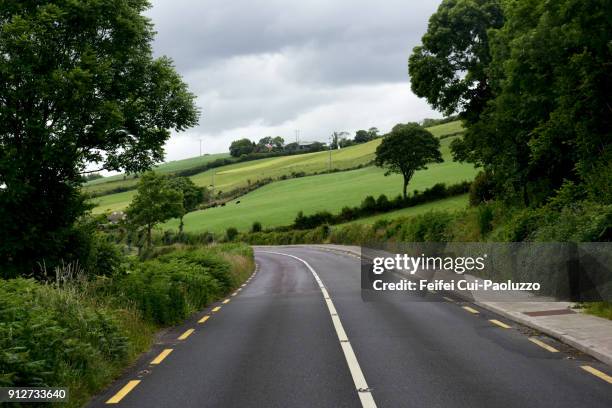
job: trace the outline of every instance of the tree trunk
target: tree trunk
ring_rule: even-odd
[[[407,187],[409,179],[405,176],[404,175],[403,188],[403,198],[406,199],[407,197]]]
[[[147,247],[150,248],[151,248],[152,238],[152,227],[151,225],[147,225]]]
[[[179,235],[182,235],[184,226],[183,217],[183,216],[180,217],[179,230]]]

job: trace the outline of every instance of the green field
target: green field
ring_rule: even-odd
[[[291,224],[299,211],[309,214],[324,210],[334,213],[339,212],[343,206],[358,206],[366,196],[384,194],[392,198],[401,193],[402,180],[400,175],[384,176],[384,170],[371,166],[366,168],[344,172],[299,178],[276,182],[265,186],[239,198],[240,204],[236,204],[236,200],[228,203],[225,207],[217,207],[190,213],[185,216],[185,231],[201,231],[220,232],[229,227],[235,227],[241,230],[249,229],[254,221],[262,222],[264,228]],[[433,165],[427,170],[417,172],[409,185],[409,190],[421,190],[440,182],[451,184],[473,179],[476,171],[472,166],[449,161]],[[162,226],[176,230],[179,224],[175,219]]]
[[[303,172],[307,173],[320,172],[329,169],[330,155],[328,151],[298,155],[270,158],[234,164],[213,169],[195,175],[190,178],[198,185],[211,187],[214,179],[215,192],[228,191],[238,187],[245,186],[250,182],[270,177],[275,178],[295,172]],[[370,142],[331,152],[331,166],[335,169],[346,169],[369,163],[374,159],[375,151],[382,139],[377,139]],[[129,191],[121,193],[106,195],[95,199],[96,207],[93,213],[99,213],[124,209],[130,202],[135,192]],[[437,137],[458,132],[462,129],[459,122],[452,122],[428,128]],[[450,160],[449,145],[452,138],[441,140],[442,150],[446,160]],[[116,183],[137,182],[134,180],[120,180]]]
[[[203,165],[214,160],[229,157],[229,153],[222,153],[218,154],[213,154],[163,163],[155,167],[154,170],[159,173],[166,174],[184,170]],[[88,193],[98,193],[111,190],[115,188],[133,186],[137,183],[137,179],[132,175],[126,176],[121,174],[111,176],[93,180],[85,184],[83,190]]]

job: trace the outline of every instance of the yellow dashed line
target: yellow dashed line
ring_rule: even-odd
[[[462,308],[469,312],[473,314],[479,314],[479,311],[475,309],[468,306],[462,306]]]
[[[528,340],[541,347],[545,349],[550,352],[557,352],[559,351],[555,348],[543,342],[536,338],[532,337],[531,336]]]
[[[206,322],[210,317],[209,315],[206,315],[202,317],[202,318],[197,322],[201,324]]]
[[[495,319],[491,319],[490,322],[500,327],[507,329],[511,328],[512,327],[500,321]]]
[[[447,301],[452,302],[456,302],[452,299],[447,297],[443,297],[443,299],[445,299]]]
[[[153,360],[152,360],[150,364],[152,364],[156,365],[161,363],[173,350],[174,349],[165,349]]]
[[[221,308],[221,306],[218,306],[214,308],[213,307],[212,312],[218,312]]]
[[[192,334],[195,330],[196,329],[188,329],[182,334],[178,337],[178,340],[184,340]]]
[[[611,384],[612,384],[612,377],[590,366],[584,365],[586,366],[581,366],[582,369],[590,373]]]
[[[120,402],[124,397],[140,383],[140,380],[131,380],[120,390],[112,397],[108,400],[107,399],[106,404],[116,404]]]
[[[229,297],[228,299],[226,299],[221,303],[226,304],[230,302],[230,301]]]

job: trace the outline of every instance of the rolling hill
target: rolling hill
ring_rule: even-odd
[[[332,169],[350,169],[360,165],[366,165],[373,160],[376,148],[380,143],[381,139],[377,139],[370,142],[338,150],[320,152],[289,156],[276,157],[234,164],[212,169],[195,175],[190,178],[197,184],[211,188],[214,182],[215,192],[228,191],[238,187],[245,186],[251,182],[271,177],[276,178],[298,172],[311,173],[325,171],[330,168],[330,155]],[[133,190],[99,197],[93,200],[97,205],[93,212],[97,213],[120,210],[126,208],[135,193]],[[459,122],[452,122],[428,128],[434,135],[439,137],[460,132],[462,128]],[[441,141],[443,154],[450,159],[448,147],[452,138],[446,138]],[[174,162],[174,166],[184,169],[189,167],[191,159]],[[112,184],[113,188],[125,183],[136,183],[136,180],[123,180],[119,179],[106,184]],[[168,169],[169,164],[159,166],[160,169]],[[99,184],[97,188],[106,188],[103,184]]]

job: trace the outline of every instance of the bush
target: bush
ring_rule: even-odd
[[[235,239],[238,235],[238,231],[237,229],[233,227],[229,227],[226,231],[226,240],[229,242],[231,242],[235,240]]]
[[[262,224],[259,222],[257,221],[252,224],[251,232],[255,233],[257,232],[261,232],[262,230]]]
[[[493,209],[489,206],[485,204],[481,204],[478,208],[478,223],[480,234],[483,236],[490,232],[492,229],[493,215]]]
[[[494,181],[492,176],[489,172],[482,171],[477,174],[469,190],[469,202],[471,206],[476,206],[480,204],[486,202],[493,200],[495,195]]]
[[[239,283],[231,277],[230,272],[230,264],[219,255],[207,250],[193,248],[191,249],[175,251],[168,254],[160,256],[159,260],[163,262],[172,262],[176,260],[197,265],[202,268],[201,273],[206,273],[215,278],[222,293],[226,293]]]
[[[332,223],[334,220],[334,216],[330,213],[326,211],[321,211],[316,213],[309,216],[305,216],[301,210],[296,217],[294,221],[293,228],[300,230],[315,228],[320,225],[328,223]]]
[[[368,215],[373,213],[376,212],[377,208],[377,204],[375,198],[372,196],[367,196],[362,202],[360,208],[362,213],[364,214],[368,214]]]
[[[42,285],[32,280],[18,279],[0,280],[0,359],[0,386],[66,386],[70,388],[71,406],[83,405],[88,397],[113,378],[139,352],[147,347],[152,329],[138,320],[137,316],[127,310],[114,310],[93,300],[73,288],[60,289],[50,285]]]
[[[385,194],[381,194],[376,201],[376,207],[378,211],[383,212],[389,211],[392,207],[390,202]]]

